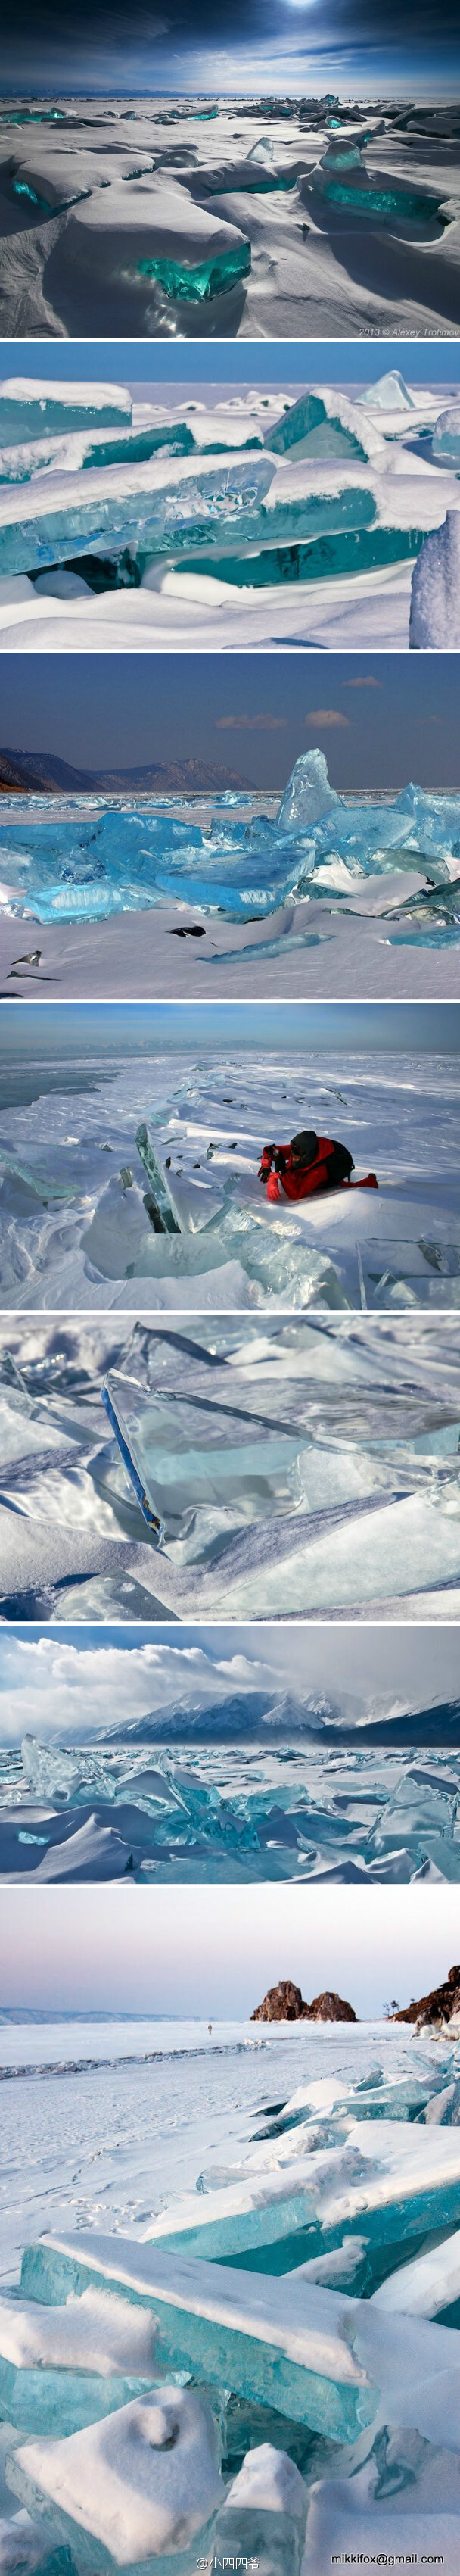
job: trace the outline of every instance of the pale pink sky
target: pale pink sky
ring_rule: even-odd
[[[246,2017],[270,1985],[286,1974],[301,1984],[306,1999],[328,1986],[342,1993],[362,2017],[378,2015],[394,1993],[403,2002],[437,1984],[458,1956],[458,1892],[454,1886],[357,1889],[326,1887],[179,1887],[148,1890],[126,1882],[113,1886],[0,1890],[1,2004],[39,2006],[228,2018]]]

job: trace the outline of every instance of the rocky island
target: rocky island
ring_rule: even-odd
[[[262,2002],[250,2016],[251,2021],[345,2021],[354,2023],[357,2018],[350,2004],[334,1992],[326,1990],[318,1996],[309,2004],[303,2000],[300,1988],[289,1979],[284,1979],[268,1990]]]

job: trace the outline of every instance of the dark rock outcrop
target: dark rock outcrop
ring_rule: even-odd
[[[268,1990],[261,2005],[255,2009],[250,2018],[254,2021],[339,2021],[356,2022],[356,2016],[350,2004],[334,1992],[327,1990],[320,1994],[309,2004],[303,2000],[300,1988],[288,1979],[279,1981],[276,1986]]]
[[[439,1987],[403,2009],[400,2009],[391,2016],[392,2021],[427,2024],[448,2021],[454,2013],[460,2013],[460,1965],[455,1965],[450,1970],[446,1979]]]

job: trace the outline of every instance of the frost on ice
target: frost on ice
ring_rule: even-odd
[[[449,509],[443,526],[425,539],[412,578],[410,629],[410,644],[413,649],[445,650],[458,648],[460,644],[460,508]]]

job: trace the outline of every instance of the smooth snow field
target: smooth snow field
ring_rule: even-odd
[[[2,999],[46,993],[47,998],[141,998],[290,997],[457,997],[460,929],[460,795],[434,795],[411,784],[397,795],[334,790],[322,751],[314,749],[299,756],[281,799],[229,789],[208,796],[22,795],[2,799],[0,828]]]
[[[1,1330],[1,1615],[6,1619],[234,1619],[458,1617],[460,1542],[458,1463],[460,1419],[459,1336],[456,1318],[415,1315],[306,1320],[292,1314],[267,1319],[182,1317],[177,1326],[137,1320],[129,1331],[94,1322],[13,1320]],[[131,1855],[121,1849],[121,1872]]]
[[[237,337],[279,339],[392,334],[395,310],[402,335],[450,334],[458,328],[459,198],[458,107],[316,100],[178,100],[110,101],[4,103],[1,114],[0,167],[2,331],[13,337]]]
[[[0,1136],[0,1309],[211,1311],[279,1306],[366,1310],[460,1307],[459,1096],[452,1056],[362,1055],[268,1054],[265,1060],[241,1049],[184,1065],[184,1056],[135,1054],[111,1065],[87,1053],[70,1064],[53,1051],[48,1068],[29,1059],[18,1106],[16,1075],[1,1081]],[[379,1188],[337,1188],[301,1202],[270,1202],[258,1175],[262,1147],[273,1138],[284,1143],[305,1127],[340,1139],[354,1157],[354,1183],[374,1170]]]
[[[0,382],[0,650],[110,652],[356,649],[452,649],[458,642],[454,560],[460,493],[460,400],[453,385],[411,386],[395,366],[364,388],[328,385],[326,356],[323,381],[304,389],[216,389],[211,380],[202,393],[192,382],[156,402],[149,384],[62,383],[44,378],[9,377]],[[105,179],[103,193],[82,202],[85,225],[94,205],[107,218],[114,182]],[[292,194],[281,191],[275,202],[292,224]],[[447,549],[445,564],[432,563],[433,541]],[[247,205],[269,204],[249,190]],[[359,215],[355,222],[362,251],[363,231]]]
[[[311,2026],[110,2021],[17,2024],[11,2015],[1,2033],[2,2291],[0,2302],[0,2564],[55,2576],[127,2566],[134,2576],[187,2576],[224,2558],[258,2564],[268,2576],[326,2575],[331,2552],[357,2550],[391,2564],[397,2551],[455,2574],[458,2565],[460,2306],[460,2060],[456,2030],[433,2037],[381,2023]]]

